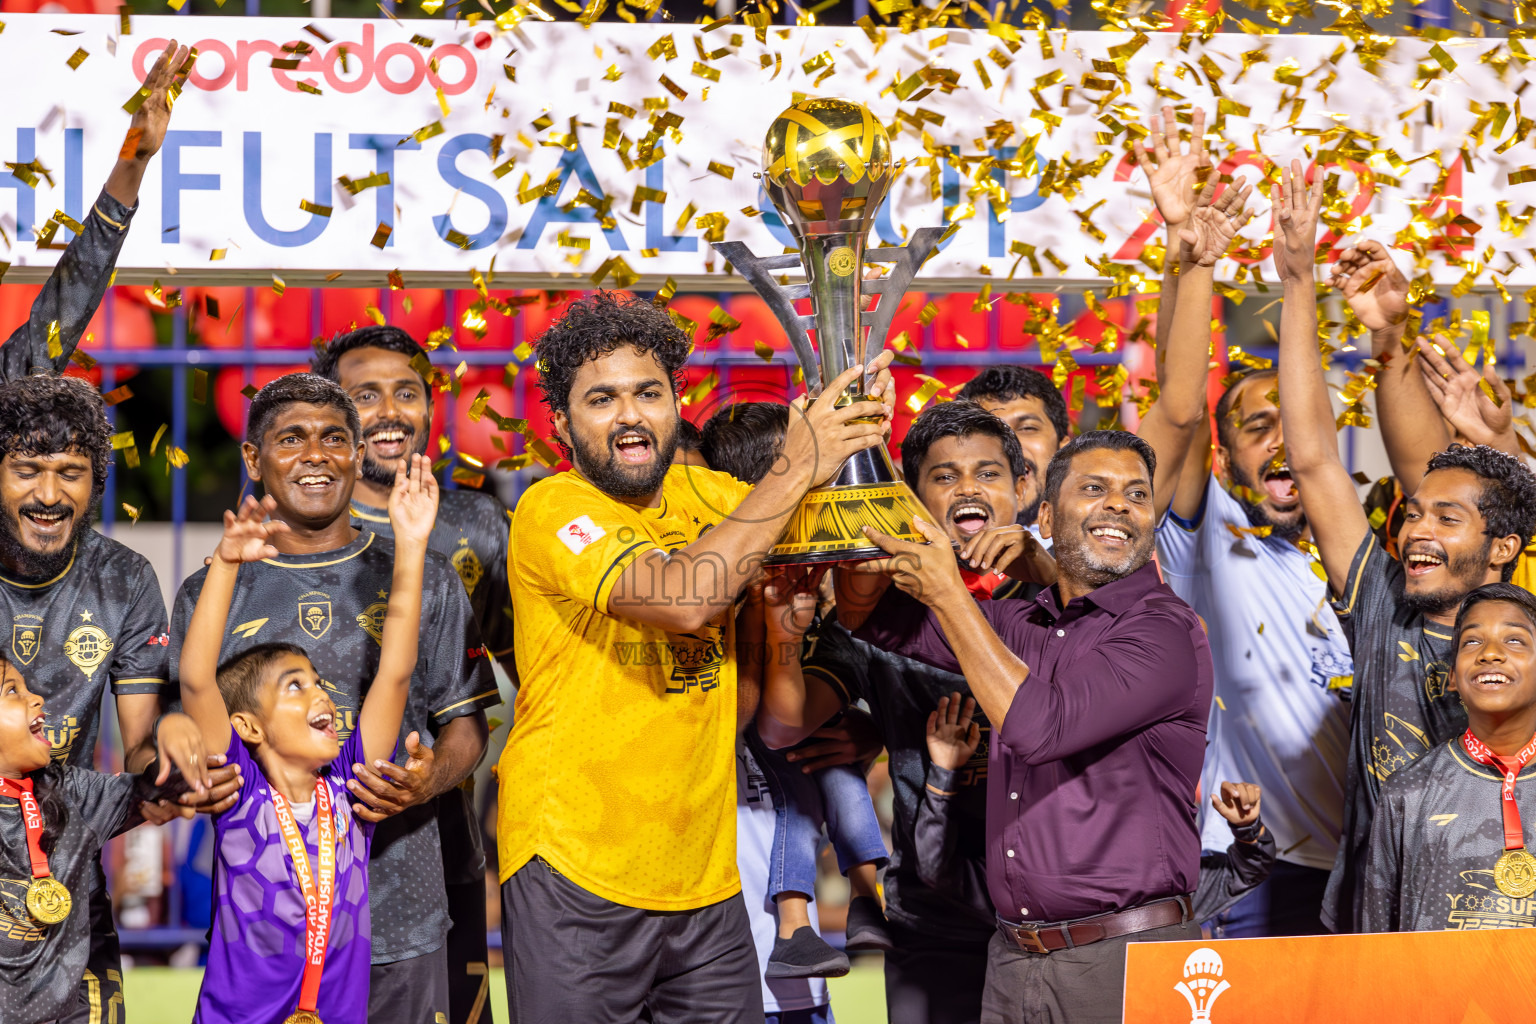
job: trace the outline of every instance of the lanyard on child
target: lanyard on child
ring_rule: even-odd
[[[22,809],[24,828],[33,877],[26,894],[26,904],[29,912],[40,924],[51,925],[64,921],[69,915],[72,899],[67,888],[52,876],[47,857],[41,847],[44,824],[41,812],[33,792],[32,779],[13,780],[0,778],[0,795],[17,799]]]
[[[1524,898],[1536,893],[1536,858],[1526,851],[1519,808],[1515,800],[1515,784],[1522,769],[1536,754],[1536,737],[1513,757],[1504,757],[1496,754],[1473,734],[1470,727],[1462,737],[1463,747],[1474,760],[1499,771],[1503,778],[1501,794],[1502,823],[1504,835],[1504,851],[1494,866],[1494,880],[1500,891],[1511,897]]]
[[[318,991],[325,960],[335,892],[336,844],[330,788],[322,776],[316,780],[315,801],[319,832],[317,857],[318,881],[311,873],[306,846],[287,799],[274,789],[272,797],[281,831],[295,869],[306,906],[305,959],[297,1010],[286,1019],[285,1024],[321,1024],[316,1011]]]

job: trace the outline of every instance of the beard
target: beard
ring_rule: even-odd
[[[35,502],[29,502],[18,507],[14,516],[6,511],[0,511],[0,560],[22,576],[34,579],[50,579],[62,573],[72,560],[80,538],[91,525],[92,516],[90,508],[74,515],[74,524],[68,539],[56,552],[37,552],[27,546],[21,537],[19,516],[29,513],[43,513],[56,510],[59,506],[45,506]]]
[[[1408,606],[1424,615],[1446,614],[1455,611],[1467,594],[1481,585],[1491,552],[1492,538],[1488,538],[1479,552],[1467,553],[1446,559],[1445,568],[1450,580],[1435,590],[1416,592],[1405,588],[1404,601]]]
[[[1270,527],[1270,536],[1290,541],[1298,539],[1306,530],[1308,525],[1304,514],[1298,508],[1293,518],[1280,519],[1273,516],[1264,504],[1253,504],[1239,498],[1251,525],[1257,527]],[[1234,484],[1245,489],[1244,493],[1265,494],[1265,488],[1249,474],[1234,463],[1230,464],[1229,473]]]
[[[1057,533],[1054,529],[1055,540],[1053,553],[1057,562],[1059,574],[1076,582],[1094,589],[1122,579],[1146,565],[1150,561],[1156,537],[1151,531],[1138,535],[1122,522],[1107,523],[1100,520],[1093,522],[1080,521]],[[1112,558],[1103,556],[1089,547],[1091,541],[1088,531],[1093,527],[1112,525],[1130,534],[1132,546],[1122,555]]]
[[[396,468],[373,459],[368,453],[366,442],[368,436],[385,430],[396,429],[406,432],[408,440],[416,440],[415,448],[398,459],[408,467],[410,454],[426,454],[430,431],[423,431],[417,440],[416,430],[405,420],[384,420],[376,423],[364,433],[365,442],[363,459],[360,471],[361,478],[374,486],[385,488],[392,488],[396,479]]]
[[[646,426],[615,427],[602,444],[589,444],[572,430],[571,461],[580,473],[603,492],[620,500],[649,499],[660,488],[672,464],[677,445],[676,424],[664,438],[659,438]],[[640,434],[649,440],[653,457],[649,464],[641,466],[628,466],[618,458],[615,443],[617,438],[628,433]]]
[[[1028,478],[1034,486],[1033,498],[1028,498],[1028,504],[1021,507],[1015,519],[1016,524],[1027,528],[1037,523],[1039,510],[1043,502],[1044,482],[1034,461],[1025,455],[1024,461],[1027,468]]]

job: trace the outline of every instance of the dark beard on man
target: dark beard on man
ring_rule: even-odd
[[[7,511],[0,510],[0,561],[20,575],[30,579],[50,579],[62,573],[72,561],[79,540],[85,531],[91,528],[92,515],[89,507],[82,513],[77,513],[69,538],[56,552],[46,553],[37,552],[26,546],[21,537],[18,516],[29,513],[44,513],[55,510],[59,506],[44,506],[32,501],[19,507],[14,515]]]
[[[1307,526],[1305,515],[1299,512],[1294,519],[1280,520],[1273,518],[1263,504],[1255,504],[1239,496],[1238,501],[1243,507],[1251,525],[1257,527],[1270,527],[1270,536],[1291,541],[1296,540],[1306,532]],[[1229,470],[1233,483],[1244,490],[1239,493],[1264,494],[1266,490],[1233,462]]]
[[[401,458],[400,463],[409,468],[409,454],[425,454],[429,441],[430,429],[418,436],[410,424],[402,420],[390,420],[377,422],[364,433],[365,443],[369,436],[384,431],[393,429],[404,431],[416,443],[412,452]],[[394,467],[374,460],[368,454],[366,442],[359,476],[372,485],[384,488],[392,488],[396,478],[396,471]]]
[[[649,498],[661,487],[675,455],[677,444],[676,425],[665,438],[659,438],[646,426],[628,426],[617,428],[609,434],[602,447],[588,446],[582,438],[572,433],[571,462],[582,475],[606,494],[623,501]],[[654,457],[646,466],[628,467],[619,460],[615,443],[618,437],[631,433],[638,434],[649,439]]]
[[[1450,580],[1440,588],[1426,592],[1404,591],[1404,602],[1423,615],[1447,614],[1456,610],[1468,593],[1481,585],[1491,552],[1492,538],[1487,538],[1480,551],[1447,558],[1445,568]]]

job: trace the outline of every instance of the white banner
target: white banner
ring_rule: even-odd
[[[1504,39],[1371,39],[1366,55],[1347,37],[1226,34],[1180,51],[1178,35],[953,30],[869,35],[856,29],[720,26],[644,25],[422,21],[135,17],[126,36],[116,16],[6,15],[0,46],[7,82],[0,146],[8,161],[48,169],[53,183],[0,179],[0,225],[7,233],[11,280],[40,279],[58,254],[36,246],[34,233],[57,209],[78,219],[105,179],[129,121],[121,106],[170,36],[200,49],[196,71],[175,109],[168,141],[146,177],[120,280],[148,280],[176,267],[179,283],[284,279],[289,283],[381,284],[396,269],[412,284],[463,283],[466,271],[495,267],[497,284],[582,285],[603,269],[605,283],[654,287],[670,275],[684,287],[739,287],[707,245],[706,235],[747,242],[759,255],[781,252],[790,239],[757,184],[762,137],[776,114],[803,94],[844,96],[869,105],[896,133],[893,150],[907,164],[875,231],[889,244],[919,225],[959,224],[923,274],[930,287],[1005,287],[1004,279],[1095,280],[1107,259],[1144,274],[1143,247],[1160,239],[1143,177],[1131,168],[1124,129],[1167,100],[1223,110],[1224,168],[1257,180],[1277,160],[1301,159],[1337,176],[1331,208],[1338,225],[1379,238],[1427,241],[1436,280],[1536,284],[1536,263],[1520,236],[1536,191],[1533,144],[1515,97],[1533,72]],[[1264,261],[1268,200],[1240,256],[1222,267],[1226,280],[1252,280],[1245,266]]]

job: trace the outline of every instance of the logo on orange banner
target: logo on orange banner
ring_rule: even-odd
[[[1536,984],[1536,928],[1151,943],[1132,943],[1127,949],[1124,1021],[1139,1024],[1295,1024],[1327,1020],[1331,1024],[1379,1024],[1383,1021],[1412,1021],[1416,1024],[1485,1024],[1528,1019]]]

